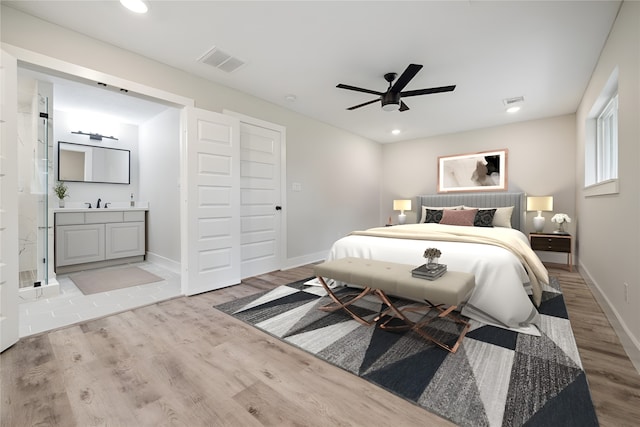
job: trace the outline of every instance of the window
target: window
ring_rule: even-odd
[[[596,154],[596,183],[598,183],[617,178],[618,152],[618,95],[616,95],[611,99],[597,119]]]
[[[618,69],[616,68],[611,75],[593,106],[586,120],[585,137],[585,196],[593,196],[618,193]]]

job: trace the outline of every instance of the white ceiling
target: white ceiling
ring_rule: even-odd
[[[132,14],[115,1],[2,1],[7,5],[46,20],[252,95],[379,142],[392,142],[566,114],[575,112],[619,9],[620,1],[472,1],[150,1],[150,11],[144,15]],[[404,90],[457,84],[455,92],[405,98],[409,111],[384,112],[377,103],[352,111],[345,108],[376,98],[372,95],[335,88],[340,83],[381,91],[388,87],[382,76],[389,72],[401,73],[409,63],[423,64],[423,68]],[[196,61],[214,46],[245,62],[244,66],[231,74]],[[524,96],[522,110],[515,114],[506,114],[503,99]],[[398,137],[389,133],[394,127],[403,130]],[[291,93],[297,98],[293,103],[284,98]]]

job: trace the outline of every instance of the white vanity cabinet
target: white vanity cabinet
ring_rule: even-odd
[[[57,272],[61,273],[93,267],[119,264],[144,259],[145,251],[145,210],[99,210],[88,212],[55,212],[55,263]]]

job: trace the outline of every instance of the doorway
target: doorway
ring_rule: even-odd
[[[169,162],[158,169],[157,163],[147,163],[148,167],[142,163],[138,172],[140,180],[134,192],[149,199],[152,210],[161,205],[163,200],[167,203],[167,211],[174,209],[176,213],[170,219],[163,221],[158,218],[152,218],[149,227],[157,226],[161,233],[150,232],[149,247],[152,251],[147,252],[149,260],[177,272],[184,283],[184,261],[183,254],[185,246],[184,241],[188,240],[184,231],[184,225],[187,221],[185,213],[186,195],[180,185],[185,183],[183,174],[186,167],[184,162],[185,154],[187,143],[186,139],[188,110],[193,110],[193,100],[131,82],[125,82],[121,79],[109,76],[71,64],[56,62],[55,66],[48,58],[33,53],[28,55],[29,63],[21,62],[20,67],[45,73],[56,78],[64,77],[76,82],[95,85],[97,81],[85,79],[78,76],[89,76],[93,79],[99,78],[107,83],[114,82],[128,85],[136,90],[135,94],[126,89],[114,89],[135,98],[141,98],[165,109],[170,106],[180,119],[173,118],[177,124],[172,131],[177,133],[175,148],[176,152],[169,156],[174,163]],[[155,253],[153,249],[163,245],[151,240],[168,231],[166,224],[176,225],[177,230],[171,233],[172,237],[165,240],[178,254],[169,254]],[[79,200],[93,200],[96,196],[96,190],[110,194],[108,197],[121,197],[104,187],[98,188],[86,185],[81,188],[77,187],[73,190]],[[145,168],[163,172],[160,176],[170,180],[166,185],[159,185],[156,179],[145,180]],[[269,271],[280,268],[284,254],[283,244],[284,226],[280,237],[274,240],[279,249],[277,261]],[[138,160],[162,151],[153,146],[146,151],[142,150],[138,153]],[[166,134],[157,126],[149,126],[146,131],[141,131],[140,134],[151,135]],[[280,191],[283,197],[270,203],[274,206],[281,206],[284,202],[284,191]],[[167,189],[175,189],[177,196],[173,198],[167,197]],[[151,188],[158,190],[162,197],[157,199],[151,193]],[[282,171],[277,174],[284,177],[284,161],[282,161]],[[178,175],[172,178],[168,170],[173,170]],[[281,178],[280,185],[284,186],[285,180]],[[53,141],[61,140],[56,135]],[[251,274],[261,273],[257,270]],[[284,138],[282,144],[284,154]],[[145,187],[145,182],[151,183]],[[20,58],[20,51],[16,54]],[[54,84],[54,98],[56,93]],[[187,294],[182,287],[183,294]],[[127,190],[127,195],[132,191]],[[284,223],[281,218],[280,224]]]
[[[25,336],[73,323],[174,297],[180,295],[180,246],[173,243],[180,240],[179,188],[181,111],[179,106],[133,97],[124,91],[62,74],[20,64],[18,68],[18,83],[24,93],[18,97],[19,125],[18,168],[19,196],[19,276],[24,280],[19,293],[19,336]],[[66,207],[82,206],[90,202],[95,209],[97,199],[101,198],[103,203],[128,203],[132,193],[137,200],[155,207],[146,214],[148,238],[146,242],[147,256],[145,261],[131,264],[164,278],[162,282],[102,294],[84,295],[75,285],[68,274],[56,274],[54,247],[54,219],[58,202],[54,195],[43,195],[42,189],[50,189],[58,179],[58,141],[122,149],[131,152],[129,184],[113,184],[65,181],[70,196],[66,200]],[[76,131],[117,136],[117,141],[93,141]],[[35,269],[41,260],[48,261],[49,281]],[[36,222],[38,210],[30,209],[34,205],[43,208],[45,220],[49,220],[48,226]],[[47,118],[39,117],[37,108],[46,102],[49,106]],[[39,146],[46,147],[47,158],[37,150]],[[97,128],[91,121],[100,122]],[[33,286],[34,282],[40,282],[38,287]]]

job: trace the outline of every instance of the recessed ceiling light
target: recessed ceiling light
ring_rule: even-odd
[[[285,100],[289,102],[295,102],[297,99],[296,95],[290,94],[284,96]]]
[[[142,0],[120,0],[120,3],[125,7],[133,12],[143,14],[141,13],[146,13],[148,11],[148,7],[146,3]]]
[[[521,106],[524,102],[524,98],[523,96],[520,96],[516,97],[503,99],[503,104],[507,107],[506,110],[507,113],[514,113],[518,112],[521,108]]]
[[[394,135],[399,135],[401,132],[401,130],[399,129],[395,129],[390,132]]]

